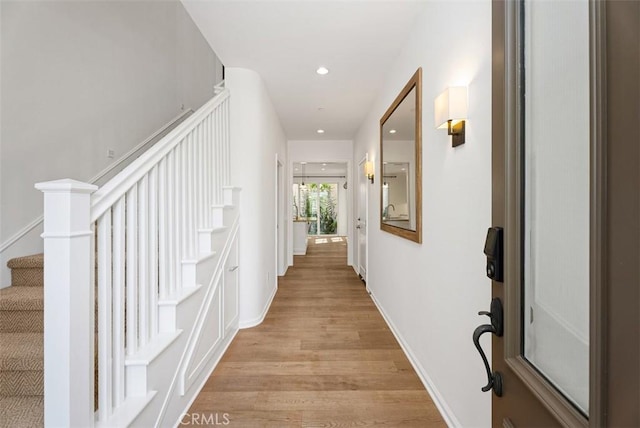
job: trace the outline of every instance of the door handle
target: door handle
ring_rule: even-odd
[[[483,361],[487,373],[488,381],[487,385],[482,387],[482,391],[486,392],[492,389],[498,398],[502,396],[502,375],[498,372],[492,372],[485,354],[479,342],[480,337],[486,333],[492,333],[499,337],[503,336],[503,309],[500,299],[494,298],[491,302],[491,308],[490,312],[482,311],[477,314],[482,315],[488,315],[492,324],[484,324],[477,327],[473,334],[473,342]]]
[[[362,226],[358,225],[357,224],[356,229],[361,229],[361,227]]]

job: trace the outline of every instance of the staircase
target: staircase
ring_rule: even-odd
[[[12,286],[0,290],[0,428],[11,427],[34,427],[43,426],[43,361],[43,310],[44,306],[43,295],[43,254],[17,258],[9,261],[8,265],[12,273]]]
[[[11,259],[12,286],[0,291],[0,427],[67,426],[99,427],[176,426],[239,329],[238,251],[239,209],[239,189],[230,185],[229,91],[220,84],[214,97],[101,187],[67,178],[35,185],[44,193],[44,254]]]

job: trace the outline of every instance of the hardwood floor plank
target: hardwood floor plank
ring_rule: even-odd
[[[352,390],[371,391],[394,390],[423,390],[424,388],[419,379],[414,373],[395,373],[391,374],[383,374],[331,375],[272,375],[250,376],[222,375],[215,377],[215,386],[208,384],[203,388],[203,392],[210,391],[226,392],[228,391],[239,392],[272,391],[339,391]]]
[[[367,293],[363,283],[346,263],[346,245],[344,239],[323,237],[309,240],[307,256],[296,256],[285,277],[279,279],[279,288],[268,314],[261,325],[239,332],[190,409],[189,414],[227,416],[230,427],[359,427],[376,426],[399,427],[442,427],[446,425],[405,355]]]

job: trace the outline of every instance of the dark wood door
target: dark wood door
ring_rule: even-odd
[[[555,426],[640,426],[640,39],[640,1],[549,2],[530,0],[496,0],[492,2],[493,61],[492,226],[501,228],[504,236],[504,281],[492,281],[492,296],[503,304],[503,334],[492,336],[492,423],[494,427]]]

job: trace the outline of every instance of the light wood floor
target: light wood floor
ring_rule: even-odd
[[[294,265],[279,282],[279,289],[264,322],[255,328],[240,331],[191,408],[190,415],[202,414],[204,418],[217,414],[219,424],[228,419],[230,427],[351,427],[372,426],[405,427],[442,427],[446,426],[409,362],[352,268],[346,265],[346,242],[338,238],[322,238],[326,242],[310,240],[307,256],[295,256]]]

